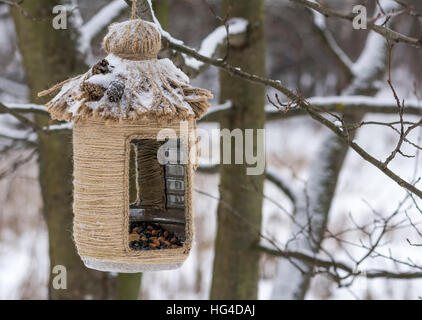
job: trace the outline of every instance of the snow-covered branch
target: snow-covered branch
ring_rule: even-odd
[[[200,55],[211,58],[217,54],[219,46],[223,45],[224,41],[229,37],[243,35],[246,33],[248,25],[248,21],[242,18],[233,18],[228,21],[229,33],[228,35],[226,29],[224,25],[217,28],[206,37],[203,40],[198,51]],[[190,56],[183,54],[185,61],[186,66],[195,70],[198,71],[205,65],[205,63]]]
[[[10,108],[1,103],[0,104],[0,113],[4,113],[9,114],[19,121],[25,126],[31,128],[36,132],[40,133],[44,130],[41,128],[34,122],[25,117],[17,111]]]
[[[367,27],[381,36],[394,42],[400,42],[412,45],[417,47],[421,47],[422,43],[420,39],[415,38],[402,34],[387,27],[379,24],[375,22],[368,22]],[[309,0],[289,0],[303,6],[314,10],[322,14],[326,17],[332,17],[339,18],[345,20],[352,21],[356,17],[351,13],[345,13],[337,11],[313,1]],[[394,3],[398,4],[397,2]]]
[[[397,114],[397,103],[393,98],[389,99],[384,97],[376,97],[357,95],[349,96],[337,96],[315,97],[307,98],[307,101],[314,106],[321,112],[326,112],[352,114]],[[303,109],[297,108],[293,108],[285,113],[281,113],[271,104],[265,105],[266,115],[266,120],[271,121],[290,118],[300,116],[305,116],[308,114]],[[231,107],[231,103],[227,102],[226,103],[212,106],[200,121],[203,122],[213,122],[218,121],[230,111]],[[415,99],[405,101],[404,115],[418,116],[422,115],[422,102]]]
[[[197,57],[205,57],[211,59],[216,56],[220,47],[226,42],[228,37],[236,42],[236,45],[240,45],[245,41],[245,37],[244,37],[248,27],[248,21],[241,18],[233,18],[226,22],[226,25],[223,25],[217,28],[206,37],[203,40],[198,51],[189,47],[184,45],[184,42],[171,36],[171,34],[163,29],[159,21],[155,15],[152,5],[151,0],[138,0],[138,5],[142,5],[143,11],[141,17],[146,16],[147,20],[150,15],[154,23],[155,23],[161,34],[163,42],[163,48],[169,48],[181,53],[182,66],[179,62],[179,65],[182,69],[192,77],[193,77],[205,70],[209,63],[203,59],[198,59]],[[177,50],[175,47],[188,49],[186,50]],[[198,56],[188,54],[194,52],[198,53]],[[224,63],[223,59],[215,59],[217,61]],[[128,4],[132,2],[126,1]],[[149,6],[149,10],[145,9]]]
[[[48,112],[45,110],[44,106],[33,104],[10,104],[12,103],[4,104],[0,103],[0,114],[7,114],[12,116],[27,128],[31,129],[27,132],[36,132],[40,134],[44,134],[57,133],[68,131],[73,129],[73,123],[66,123],[54,125],[47,126],[42,128],[32,121],[26,117],[21,114],[27,113],[32,114],[36,113],[44,115],[49,116]],[[27,129],[23,130],[26,131]]]
[[[230,101],[226,101],[226,102],[222,104],[214,105],[210,108],[209,108],[207,112],[200,121],[203,122],[212,122],[219,121],[223,115],[227,114],[227,113],[232,107],[232,102]]]
[[[365,107],[370,111],[367,112],[373,112],[378,113],[378,109],[397,107],[396,101],[392,98],[390,99],[383,97],[376,97],[357,95],[353,95],[351,96],[336,96],[314,97],[307,99],[307,101],[316,106],[324,106],[330,108],[331,106],[336,107],[338,111],[342,111],[344,107],[352,108]],[[406,100],[406,107],[409,108],[408,113],[411,114],[420,114],[422,107],[422,102],[415,99],[411,100]],[[374,109],[374,112],[369,110]],[[397,108],[394,112],[397,113]]]
[[[392,97],[391,99],[367,96],[355,95],[349,96],[339,96],[313,97],[306,99],[309,103],[316,107],[322,112],[329,112],[349,114],[397,114],[397,102]],[[301,108],[293,109],[286,113],[281,113],[270,104],[266,106],[267,121],[274,120],[278,120],[282,118],[288,118],[307,115],[307,113]],[[422,113],[422,102],[415,99],[411,100],[406,100],[404,114],[409,115],[420,116]],[[205,121],[214,121],[217,116],[221,116],[222,112],[218,110],[214,113],[211,107],[210,114],[210,118],[205,118]]]
[[[96,36],[117,17],[120,15],[122,11],[127,9],[127,6],[125,2],[121,0],[114,0],[99,11],[88,21],[80,28],[80,35],[79,50],[83,53],[87,53],[95,36]]]
[[[338,175],[346,153],[342,150],[344,146],[343,142],[335,139],[324,139],[325,144],[324,148],[320,148],[313,160],[307,185],[305,191],[297,198],[296,206],[295,223],[291,232],[291,240],[286,249],[295,251],[302,250],[309,253],[310,255],[318,253],[322,241],[328,218],[328,213],[335,190],[337,182]],[[273,298],[280,299],[303,299],[307,291],[313,267],[313,264],[305,263],[298,261],[292,263],[288,260],[283,259],[278,262],[277,275],[273,294]],[[281,279],[286,279],[286,275],[289,275],[289,284]]]
[[[296,201],[298,194],[295,189],[294,191],[289,185],[276,171],[271,169],[272,168],[267,168],[265,174],[266,179],[272,183],[277,187],[288,197],[294,206],[295,206]],[[197,169],[198,173],[209,174],[215,174],[219,172],[220,166],[218,165],[205,165],[201,164]]]
[[[37,134],[30,128],[23,128],[19,125],[22,123],[11,115],[7,114],[2,114],[0,117],[0,139],[2,148],[0,148],[0,152],[4,152],[6,150],[15,149],[23,145],[28,146],[26,145],[33,146],[37,138]]]
[[[328,29],[326,22],[326,17],[322,14],[314,10],[310,9],[313,16],[313,23],[314,29],[324,45],[328,48],[344,71],[346,75],[349,79],[353,77],[353,69],[352,71],[353,64],[349,57],[338,44],[335,39],[332,33]],[[314,2],[316,0],[311,0]]]
[[[271,182],[276,186],[289,198],[293,205],[295,208],[298,194],[295,190],[292,189],[292,188],[279,174],[278,172],[268,167],[267,167],[265,175],[266,175],[266,179]],[[294,207],[294,212],[296,211],[296,207],[295,209]]]
[[[42,128],[47,132],[52,132],[57,133],[61,131],[66,131],[73,130],[73,123],[64,123],[62,124],[52,125]]]
[[[218,67],[225,70],[233,75],[254,83],[271,87],[277,90],[286,96],[291,102],[296,103],[314,119],[332,130],[347,143],[350,142],[344,138],[344,133],[333,123],[322,116],[316,111],[312,109],[304,102],[302,97],[295,93],[285,86],[278,80],[274,80],[258,76],[244,71],[238,67],[233,66],[220,59],[214,59],[200,54],[193,49],[184,45],[178,40],[173,39],[171,36],[164,33],[162,37],[167,37],[166,40],[169,48],[179,51],[205,63]],[[422,192],[413,185],[402,179],[388,168],[383,167],[382,163],[368,153],[355,143],[352,142],[348,145],[357,152],[362,158],[375,166],[401,186],[405,188],[419,197],[422,198]]]
[[[3,108],[4,109],[0,109],[0,114],[5,113],[9,113],[10,110],[13,111],[21,113],[30,113],[35,114],[33,113],[49,116],[49,115],[44,106],[43,105],[31,104],[24,104],[8,103],[4,103],[3,106],[7,107],[7,109]]]

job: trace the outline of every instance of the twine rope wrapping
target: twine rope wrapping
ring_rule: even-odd
[[[154,23],[147,22],[140,19],[136,19],[125,22],[113,24],[109,28],[109,32],[103,42],[103,47],[106,52],[114,54],[122,58],[132,60],[145,60],[156,59],[161,47],[161,36]]]
[[[131,18],[132,20],[136,19],[137,4],[137,0],[132,0],[132,9]]]
[[[182,248],[144,251],[133,251],[128,247],[129,205],[129,166],[130,142],[134,139],[155,139],[159,131],[163,128],[157,123],[148,125],[127,123],[104,126],[103,121],[81,121],[75,124],[73,132],[74,147],[74,239],[79,255],[84,259],[94,259],[103,263],[140,263],[148,265],[153,264],[168,264],[181,263],[186,259],[191,247],[193,230],[192,219],[192,165],[190,161],[186,167],[188,171],[185,175],[185,240]],[[193,120],[189,125],[190,129],[181,129],[177,123],[167,127],[175,130],[178,136],[189,141],[189,147],[194,143],[189,133],[193,126]]]

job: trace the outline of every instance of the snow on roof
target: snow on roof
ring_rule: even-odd
[[[166,118],[170,120],[175,119],[181,120],[191,118],[200,118],[206,111],[210,105],[207,101],[213,95],[207,90],[190,86],[188,77],[168,59],[135,61],[123,59],[111,54],[101,62],[105,66],[103,70],[98,70],[99,63],[83,75],[65,84],[58,95],[45,106],[55,120],[75,120],[93,118],[108,120],[133,120],[131,121]]]
[[[106,58],[96,64],[84,74],[66,81],[38,95],[48,94],[57,88],[62,88],[58,95],[45,106],[54,119],[72,121],[88,119],[98,119],[114,121],[126,120],[142,122],[152,120],[175,120],[198,119],[206,112],[210,105],[208,100],[214,96],[207,90],[194,87],[189,84],[189,78],[168,59],[157,59],[156,57],[161,45],[161,40],[159,32],[154,24],[138,19],[110,25],[108,34],[104,40],[103,47],[109,54]]]

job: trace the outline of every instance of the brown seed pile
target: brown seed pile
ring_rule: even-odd
[[[134,250],[146,250],[163,249],[178,248],[182,246],[182,242],[177,238],[173,232],[164,229],[158,225],[153,223],[147,222],[136,222],[130,224],[129,244],[130,248]]]

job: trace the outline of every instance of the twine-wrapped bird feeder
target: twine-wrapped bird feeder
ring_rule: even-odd
[[[193,158],[190,153],[195,152],[196,134],[196,121],[205,113],[209,106],[207,100],[213,97],[209,91],[190,86],[188,77],[168,59],[156,59],[161,46],[161,36],[155,25],[137,18],[125,22],[112,24],[102,44],[108,56],[90,69],[87,73],[68,80],[40,94],[45,95],[61,88],[60,93],[45,106],[53,119],[73,122],[74,180],[74,220],[73,233],[78,253],[87,267],[102,271],[131,272],[172,269],[180,266],[189,254],[193,233],[192,190]],[[159,140],[163,130],[171,129],[175,135]],[[160,161],[160,155],[166,161]]]

